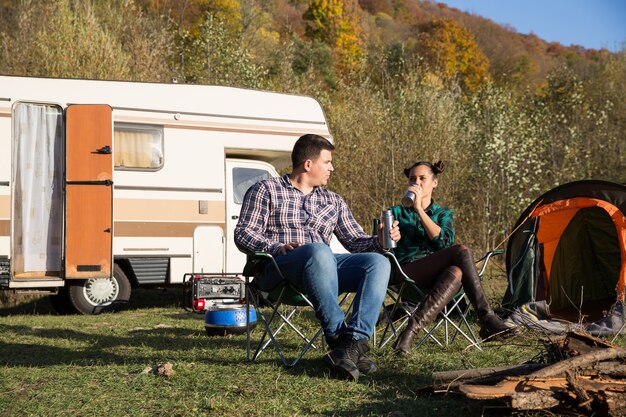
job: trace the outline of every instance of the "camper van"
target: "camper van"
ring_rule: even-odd
[[[60,311],[92,314],[124,307],[134,287],[182,285],[185,273],[241,273],[246,257],[234,246],[233,235],[245,191],[256,181],[278,175],[278,171],[290,165],[290,152],[298,137],[309,132],[331,138],[320,103],[309,97],[216,86],[144,83],[0,76],[0,290],[50,291],[52,304]]]

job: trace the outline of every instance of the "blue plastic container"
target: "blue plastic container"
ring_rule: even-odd
[[[246,332],[246,306],[243,304],[229,304],[225,303],[210,307],[206,310],[205,317],[205,328],[208,335],[213,336],[231,334],[241,334]],[[250,329],[255,328],[257,320],[255,308],[250,307],[249,314],[249,319]]]

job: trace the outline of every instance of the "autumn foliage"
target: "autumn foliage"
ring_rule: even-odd
[[[418,50],[425,58],[432,72],[447,80],[458,80],[467,91],[474,92],[478,90],[481,85],[489,80],[489,61],[470,32],[458,24],[450,20],[435,20],[420,26],[420,32],[418,36]]]
[[[354,0],[313,0],[302,17],[307,23],[305,35],[310,39],[320,41],[330,46],[336,57],[337,66],[342,70],[350,70],[358,68],[363,55],[362,46],[362,30],[358,23],[360,9]]]

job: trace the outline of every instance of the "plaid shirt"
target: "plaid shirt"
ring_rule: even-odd
[[[237,226],[234,231],[235,242],[238,248],[245,252],[263,251],[276,255],[280,247],[290,242],[300,242],[305,243],[322,242],[329,245],[333,232],[347,250],[351,252],[382,251],[377,239],[366,234],[356,220],[344,200],[338,194],[316,186],[313,191],[306,195],[292,185],[288,175],[276,178],[272,178],[257,182],[246,192]]]
[[[412,208],[406,208],[400,205],[391,208],[395,219],[399,221],[399,227],[402,238],[398,242],[397,246],[394,251],[399,263],[403,264],[417,260],[429,255],[438,250],[451,246],[454,242],[455,234],[453,224],[453,214],[452,210],[439,206],[432,199],[431,203],[425,211],[428,215],[441,229],[440,234],[431,240],[427,234],[422,224],[418,213]]]

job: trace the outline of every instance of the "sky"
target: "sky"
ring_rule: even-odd
[[[558,42],[565,46],[578,45],[588,48],[597,49],[605,48],[614,52],[626,49],[626,0],[436,0],[451,7],[490,19],[499,24],[505,24],[514,28],[518,33],[527,34],[532,33],[549,42]]]

